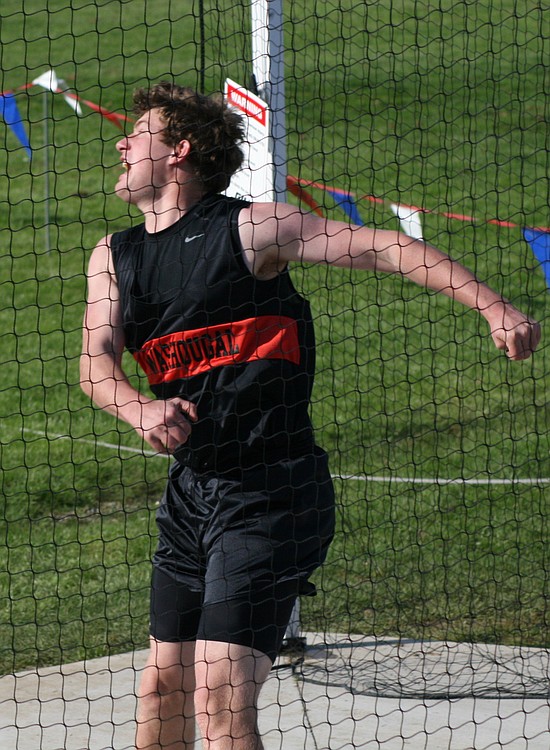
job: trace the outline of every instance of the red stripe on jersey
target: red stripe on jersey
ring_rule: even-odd
[[[299,365],[300,357],[297,322],[290,318],[282,316],[261,316],[240,321],[170,334],[147,342],[134,356],[146,375],[150,384],[155,385],[189,377],[203,373],[214,367],[244,363],[261,359],[284,359]]]

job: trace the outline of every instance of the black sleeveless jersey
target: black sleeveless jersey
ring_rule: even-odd
[[[215,466],[220,469],[276,461],[281,457],[298,456],[312,449],[313,439],[309,410],[314,368],[314,335],[309,305],[296,291],[286,270],[271,281],[257,281],[244,263],[238,231],[238,214],[248,203],[221,195],[209,195],[171,227],[151,235],[143,224],[112,236],[112,253],[119,290],[126,345],[146,374],[153,394],[162,400],[178,395],[196,404],[199,417],[185,446],[175,457],[199,467]]]

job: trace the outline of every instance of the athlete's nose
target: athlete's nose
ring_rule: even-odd
[[[122,153],[127,150],[128,146],[128,136],[125,136],[119,140],[116,144],[116,149],[121,153]]]

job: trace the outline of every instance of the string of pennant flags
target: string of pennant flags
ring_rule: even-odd
[[[122,124],[130,119],[124,115],[113,112],[89,100],[83,98],[70,90],[67,84],[63,79],[59,78],[54,70],[50,69],[31,81],[12,90],[7,90],[0,93],[0,115],[25,149],[29,157],[32,158],[32,151],[24,123],[18,109],[16,98],[16,93],[36,87],[61,95],[71,109],[79,116],[83,116],[82,103],[101,115],[121,129],[125,126]]]
[[[403,232],[414,239],[423,240],[422,218],[423,214],[436,214],[447,218],[470,223],[486,223],[504,227],[521,229],[524,238],[531,248],[545,276],[547,286],[550,290],[550,227],[523,227],[510,221],[495,219],[480,219],[476,217],[457,213],[435,211],[427,208],[393,202],[383,198],[367,195],[357,197],[354,193],[321,183],[287,176],[287,189],[318,215],[323,215],[323,210],[312,194],[310,189],[317,189],[329,194],[337,206],[342,209],[352,223],[360,226],[364,224],[360,214],[359,205],[363,200],[387,206],[399,221]],[[13,90],[8,90],[0,93],[0,116],[15,135],[31,159],[32,151],[24,123],[17,106],[15,93],[35,87],[60,95],[77,116],[83,116],[82,104],[98,113],[122,130],[129,118],[81,97],[70,89],[65,81],[57,76],[54,70],[50,69],[31,81]]]

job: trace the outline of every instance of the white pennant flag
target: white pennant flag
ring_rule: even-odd
[[[69,87],[66,82],[62,79],[58,79],[58,84],[62,94],[66,102],[75,112],[78,116],[82,116],[83,112],[77,99],[65,92],[69,92]]]
[[[50,69],[33,80],[32,83],[54,93],[62,93],[63,96],[67,104],[74,110],[77,115],[82,116],[82,110],[78,101],[66,93],[69,87],[63,79],[59,79],[53,69]]]
[[[414,239],[423,240],[422,225],[421,226],[420,215],[421,211],[415,208],[409,206],[398,204],[391,204],[391,209],[400,221],[403,232]]]

